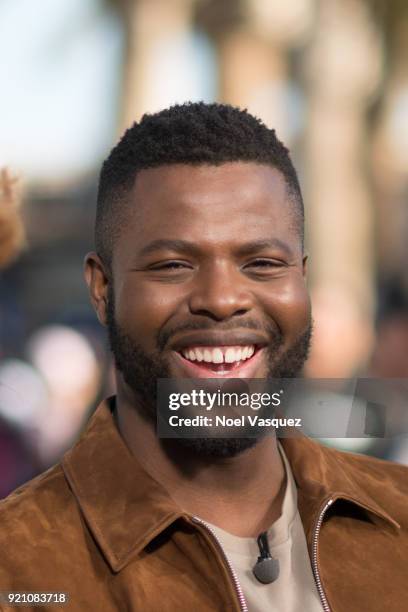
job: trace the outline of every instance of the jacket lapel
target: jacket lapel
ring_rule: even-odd
[[[65,454],[62,463],[63,470],[76,498],[89,528],[113,570],[118,571],[123,567],[159,533],[181,516],[181,512],[171,499],[163,487],[146,473],[132,456],[116,428],[108,400],[98,407],[77,444]]]
[[[289,461],[298,489],[298,506],[309,546],[311,546],[316,522],[322,508],[328,499],[343,500],[355,505],[364,511],[369,513],[373,521],[380,526],[387,523],[398,530],[400,526],[378,503],[366,490],[363,483],[371,478],[366,470],[361,469],[357,460],[353,466],[353,456],[349,453],[344,453],[328,448],[301,434],[297,433],[292,436],[279,439]]]

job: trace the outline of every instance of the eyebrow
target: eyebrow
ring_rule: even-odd
[[[267,249],[278,249],[284,252],[289,256],[293,255],[293,251],[287,243],[277,238],[267,239],[254,241],[241,245],[237,250],[239,255],[250,255],[262,250]]]
[[[140,256],[145,256],[160,250],[168,250],[180,252],[188,254],[201,254],[201,249],[194,243],[179,239],[158,239],[151,242],[141,249],[139,253]],[[285,252],[285,254],[289,256],[293,255],[293,251],[287,243],[277,238],[273,238],[269,239],[262,239],[249,242],[240,246],[236,249],[236,253],[241,256],[250,255],[265,249],[272,248],[276,248]]]
[[[177,251],[187,253],[194,253],[199,252],[199,248],[193,243],[184,240],[158,239],[149,243],[144,247],[143,247],[139,253],[142,256],[148,255],[159,250],[166,250]]]

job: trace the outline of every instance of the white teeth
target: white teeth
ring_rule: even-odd
[[[210,362],[212,361],[212,357],[211,352],[209,349],[205,349],[204,352],[204,361],[206,362]]]
[[[212,350],[212,361],[215,363],[222,363],[223,361],[223,354],[220,348],[216,348]]]
[[[219,364],[224,362],[227,363],[232,363],[250,358],[255,352],[255,345],[246,345],[248,346],[212,347],[194,347],[185,349],[181,351],[184,357],[185,357],[191,361],[205,362]]]
[[[226,363],[231,363],[238,360],[236,357],[235,349],[233,348],[228,348],[225,353],[225,357],[224,358]]]

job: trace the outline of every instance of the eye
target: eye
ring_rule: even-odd
[[[248,267],[252,267],[263,268],[267,269],[270,268],[274,268],[283,266],[285,264],[282,262],[277,260],[265,259],[258,259],[251,262],[246,266]]]
[[[170,262],[166,262],[159,264],[158,264],[151,268],[153,270],[176,270],[190,267],[185,262],[173,261],[168,261]]]

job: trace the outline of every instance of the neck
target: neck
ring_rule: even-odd
[[[178,506],[186,513],[198,516],[202,519],[241,537],[256,537],[262,531],[266,531],[280,515],[285,487],[285,472],[275,437],[265,437],[252,447],[234,457],[226,458],[209,459],[179,445],[176,440],[160,440],[156,434],[154,421],[141,415],[137,408],[137,404],[119,383],[116,401],[116,416],[118,429],[129,449],[144,469],[148,473],[165,488]]]

